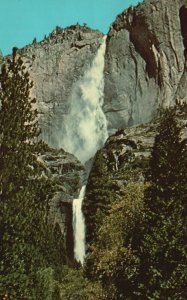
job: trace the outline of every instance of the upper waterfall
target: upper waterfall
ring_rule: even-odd
[[[73,88],[71,96],[71,102],[69,114],[67,115],[64,123],[65,125],[65,130],[60,134],[59,143],[59,147],[63,148],[68,152],[72,153],[83,163],[90,159],[104,143],[108,135],[107,130],[107,123],[105,115],[102,110],[104,86],[104,80],[103,76],[106,45],[106,37],[104,37],[101,46],[100,46],[89,70],[87,70],[81,80],[78,81]]]

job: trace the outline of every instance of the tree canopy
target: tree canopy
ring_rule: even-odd
[[[141,266],[139,287],[142,287],[142,299],[179,299],[185,299],[186,295],[187,269],[186,233],[187,227],[186,209],[187,201],[187,139],[181,139],[182,131],[182,125],[179,121],[176,114],[176,108],[171,108],[166,110],[160,122],[151,155],[149,172],[146,177],[150,184],[145,193],[144,201],[145,205],[145,217],[144,230],[140,249],[141,257],[140,255]]]

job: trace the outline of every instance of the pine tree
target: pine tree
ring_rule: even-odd
[[[41,145],[37,141],[40,132],[37,120],[37,111],[33,107],[36,101],[30,97],[30,91],[33,85],[29,78],[29,74],[21,59],[14,48],[12,59],[10,59],[2,66],[2,70],[0,76],[0,97],[1,101],[0,114],[0,233],[1,239],[0,254],[1,258],[0,271],[0,296],[8,295],[8,299],[39,299],[37,295],[37,283],[39,286],[39,280],[36,272],[46,267],[46,246],[45,235],[48,229],[46,226],[45,215],[45,198],[44,181],[41,177],[41,173],[38,166],[36,156]]]
[[[187,146],[185,140],[181,141],[181,133],[182,127],[177,120],[175,109],[173,108],[166,111],[158,127],[158,134],[156,135],[150,161],[150,169],[146,179],[150,181],[150,187],[146,190],[145,197],[145,216],[146,216],[143,240],[140,250],[141,255],[140,288],[141,292],[138,299],[186,299],[185,285],[187,280],[187,273],[186,266],[187,260],[186,243],[185,239],[187,226],[186,220],[187,186]]]
[[[1,104],[0,117],[0,168],[1,195],[4,197],[11,192],[19,191],[25,184],[28,176],[33,176],[36,170],[33,168],[33,164],[35,164],[36,158],[33,154],[36,152],[36,144],[35,142],[39,134],[38,123],[36,120],[37,111],[32,109],[32,107],[37,100],[30,98],[30,90],[33,84],[29,79],[29,74],[26,70],[20,57],[16,58],[16,51],[14,48],[13,55],[13,59],[8,61],[8,65],[3,65],[0,77],[0,82],[1,86],[0,93]]]
[[[140,183],[132,182],[123,187],[123,197],[119,199],[114,198],[112,203],[109,206],[107,214],[103,218],[102,223],[97,230],[96,236],[92,243],[87,256],[85,266],[85,274],[91,280],[99,281],[105,291],[105,297],[100,299],[131,299],[133,288],[134,290],[134,280],[138,272],[139,260],[137,254],[133,249],[133,239],[140,226],[143,214],[143,210],[144,184]]]
[[[112,195],[112,190],[110,185],[109,174],[107,164],[103,154],[103,150],[99,150],[96,154],[94,163],[88,179],[86,195],[87,199],[84,206],[85,212],[87,232],[87,242],[89,243],[93,240],[98,224],[99,220],[96,221],[95,217],[97,212],[100,211],[100,217],[102,218],[103,212],[105,215],[108,208],[108,204],[110,203]]]

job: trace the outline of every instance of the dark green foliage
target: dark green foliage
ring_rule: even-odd
[[[145,224],[141,249],[141,269],[139,281],[140,293],[137,299],[186,299],[186,292],[185,288],[187,280],[187,271],[186,267],[187,263],[186,238],[187,223],[186,222],[187,184],[187,149],[186,140],[181,141],[181,126],[177,120],[175,113],[175,109],[168,109],[162,118],[159,126],[151,156],[149,173],[146,178],[150,181],[150,186],[145,193]]]
[[[103,295],[103,291],[101,285],[98,283],[91,282],[83,276],[83,270],[81,269],[71,269],[67,267],[65,269],[64,267],[63,279],[59,287],[60,289],[60,298],[58,299],[67,300],[103,300],[105,299],[101,296]]]
[[[37,41],[36,37],[34,38],[32,43],[35,44],[37,43]]]
[[[116,171],[108,170],[104,154],[99,152],[92,170],[91,184],[88,191],[89,201],[93,199],[92,204],[95,209],[95,215],[90,219],[95,227],[95,233],[91,241],[85,266],[85,273],[90,280],[99,281],[103,288],[101,299],[154,299],[185,300],[187,296],[186,284],[187,280],[187,250],[186,246],[187,234],[186,210],[187,196],[187,151],[186,140],[181,140],[182,130],[182,125],[179,123],[175,108],[166,110],[158,126],[158,131],[152,151],[149,166],[143,164],[146,171],[146,178],[147,184],[143,185],[146,189],[144,193],[138,189],[141,185],[139,181],[140,163],[130,162],[127,169],[121,169]],[[124,193],[115,184],[120,178],[120,185],[124,178]],[[116,192],[108,195],[107,188]],[[103,205],[100,210],[100,200]]]
[[[137,253],[133,250],[132,246],[135,233],[140,226],[143,214],[143,209],[144,183],[136,183],[134,182],[123,187],[123,196],[120,200],[116,200],[113,197],[113,201],[109,206],[107,215],[102,220],[100,220],[96,236],[92,243],[86,260],[85,271],[86,275],[92,280],[99,281],[101,284],[105,293],[105,297],[100,299],[116,300],[122,298],[123,299],[128,299],[132,294],[134,287],[134,279],[138,273],[139,261]]]
[[[0,77],[1,88],[0,93],[1,104],[0,117],[0,181],[3,198],[8,193],[18,191],[20,191],[26,183],[27,179],[24,175],[25,173],[33,177],[36,172],[36,168],[32,168],[36,160],[34,154],[37,150],[35,141],[39,134],[38,125],[36,121],[37,111],[31,109],[35,102],[35,99],[29,98],[29,92],[32,87],[32,83],[30,81],[28,72],[24,72],[25,68],[20,58],[16,59],[16,53],[13,52],[13,61],[9,61],[7,65],[3,65]]]
[[[0,97],[1,101],[0,114],[0,238],[1,242],[0,247],[0,255],[1,259],[0,268],[0,296],[3,297],[6,293],[9,299],[23,300],[24,299],[56,299],[48,296],[54,294],[51,288],[45,283],[55,281],[55,272],[57,275],[57,267],[64,259],[63,257],[59,258],[60,247],[57,243],[56,234],[53,235],[51,228],[47,225],[47,208],[48,210],[46,195],[50,190],[50,183],[41,176],[41,168],[37,161],[37,155],[42,147],[42,144],[37,141],[40,132],[36,118],[38,113],[33,107],[36,101],[30,97],[30,91],[32,87],[32,83],[29,79],[29,74],[26,70],[21,58],[17,56],[16,49],[13,49],[13,59],[6,62],[8,63],[2,67],[2,71],[0,75]],[[42,285],[46,289],[41,289]]]
[[[93,238],[95,234],[96,228],[96,218],[95,220],[97,210],[100,210],[100,213],[106,213],[109,204],[111,200],[112,194],[112,190],[110,178],[110,174],[108,171],[107,165],[103,155],[104,155],[103,151],[101,150],[96,154],[94,163],[88,179],[86,196],[87,198],[85,205],[85,210],[87,230],[87,242],[90,242]]]
[[[181,126],[180,126],[175,118],[175,111],[171,110],[166,112],[163,118],[161,123],[158,128],[159,134],[156,135],[151,157],[150,164],[150,175],[148,179],[153,183],[154,183],[152,195],[152,197],[167,198],[172,198],[173,196],[180,195],[179,178],[180,174],[181,170],[181,164],[179,164],[182,158],[181,155],[183,150],[182,148],[186,145],[181,144],[180,139]]]

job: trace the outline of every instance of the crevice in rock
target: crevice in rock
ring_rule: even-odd
[[[184,54],[186,60],[187,58],[187,28],[186,24],[187,20],[187,7],[183,6],[180,9],[179,14],[180,18],[181,32],[183,40],[184,48]]]
[[[156,78],[157,76],[158,71],[157,66],[157,61],[156,61],[154,53],[152,49],[153,44],[158,51],[159,45],[158,40],[154,34],[149,28],[144,15],[140,13],[136,14],[136,10],[135,12],[134,10],[133,15],[132,23],[127,26],[130,34],[130,39],[134,46],[137,52],[139,53],[146,63],[146,71],[151,79],[152,77]]]
[[[131,56],[134,62],[135,68],[136,80],[136,84],[137,86],[138,76],[138,67],[136,57],[133,52],[133,50],[130,45],[129,49],[130,49]]]
[[[118,108],[114,109],[116,108],[111,108],[107,110],[104,110],[105,114],[109,113],[118,112],[124,111],[128,108],[126,107],[122,108],[116,109]]]

